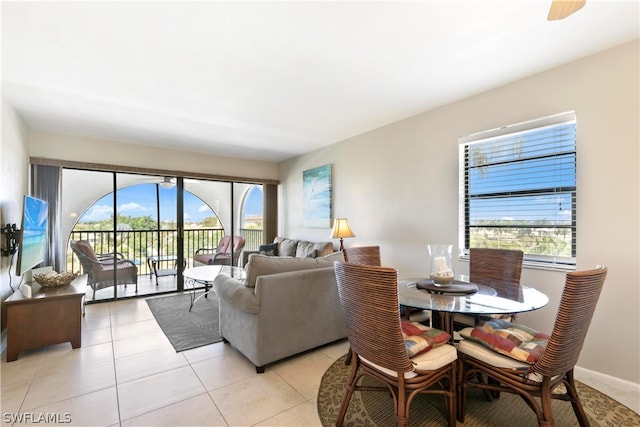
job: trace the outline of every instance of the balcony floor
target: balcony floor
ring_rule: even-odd
[[[151,277],[147,274],[138,276],[138,292],[136,293],[136,288],[133,284],[117,286],[117,298],[123,298],[142,297],[177,291],[177,281],[176,276],[166,276],[158,278],[158,284],[156,287],[155,277]],[[87,303],[110,301],[114,299],[114,287],[109,287],[96,291],[95,302],[93,296],[93,289],[87,287],[86,299]]]

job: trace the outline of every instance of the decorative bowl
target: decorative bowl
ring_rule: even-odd
[[[68,285],[76,278],[77,274],[72,272],[67,272],[57,273],[54,271],[50,271],[43,274],[36,274],[32,277],[38,284],[44,287],[55,287]]]
[[[435,282],[433,283],[437,286],[444,287],[449,286],[452,282],[455,276],[451,275],[433,275],[433,274],[429,277]]]

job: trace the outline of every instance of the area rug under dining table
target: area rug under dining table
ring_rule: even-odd
[[[210,292],[206,298],[200,298],[189,312],[192,296],[188,293],[166,296],[147,298],[146,302],[159,325],[177,352],[183,351],[222,341],[219,331],[219,306],[218,299],[214,292]],[[202,293],[198,293],[194,296],[197,298]]]
[[[511,426],[528,427],[538,427],[537,420],[533,412],[520,397],[503,392],[498,399],[488,402],[481,390],[471,390],[468,394],[465,422],[456,425],[467,427],[504,427]],[[592,427],[617,426],[640,426],[640,416],[625,406],[592,388],[578,382],[578,391],[584,408]],[[372,392],[355,392],[345,418],[343,426],[386,426],[393,425],[394,412],[392,398],[388,393]],[[331,365],[322,378],[317,401],[318,415],[324,427],[334,426],[351,366],[344,364],[345,355]],[[444,399],[440,396],[419,395],[413,400],[410,410],[410,426],[442,426],[447,425],[444,406]],[[556,426],[579,426],[569,402],[552,401]],[[367,381],[372,385],[377,381],[366,376],[362,381]]]

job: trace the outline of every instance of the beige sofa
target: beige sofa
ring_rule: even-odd
[[[220,333],[224,340],[230,343],[254,364],[258,373],[264,372],[265,365],[305,351],[347,337],[333,266],[333,261],[344,261],[343,253],[338,252],[328,256],[316,258],[281,257],[253,254],[246,268],[246,277],[244,281],[221,275],[214,280],[213,287],[219,298]]]
[[[275,236],[272,246],[275,246],[277,256],[284,256],[304,258],[305,257],[322,257],[330,254],[334,252],[334,248],[333,243],[329,241],[323,242],[314,242],[283,237]],[[242,266],[246,266],[249,258],[252,254],[259,253],[259,251],[249,251],[245,250],[242,254]]]

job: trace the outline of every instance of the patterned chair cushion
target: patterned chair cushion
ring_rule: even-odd
[[[402,328],[403,337],[405,341],[405,347],[410,358],[414,357],[419,354],[427,352],[432,349],[447,343],[450,338],[449,334],[441,330],[429,327],[417,322],[402,320],[401,324]]]
[[[548,335],[528,327],[501,319],[488,321],[473,328],[466,328],[460,331],[460,335],[464,338],[477,342],[496,352],[520,361],[532,364],[536,363],[546,348],[549,339]]]

